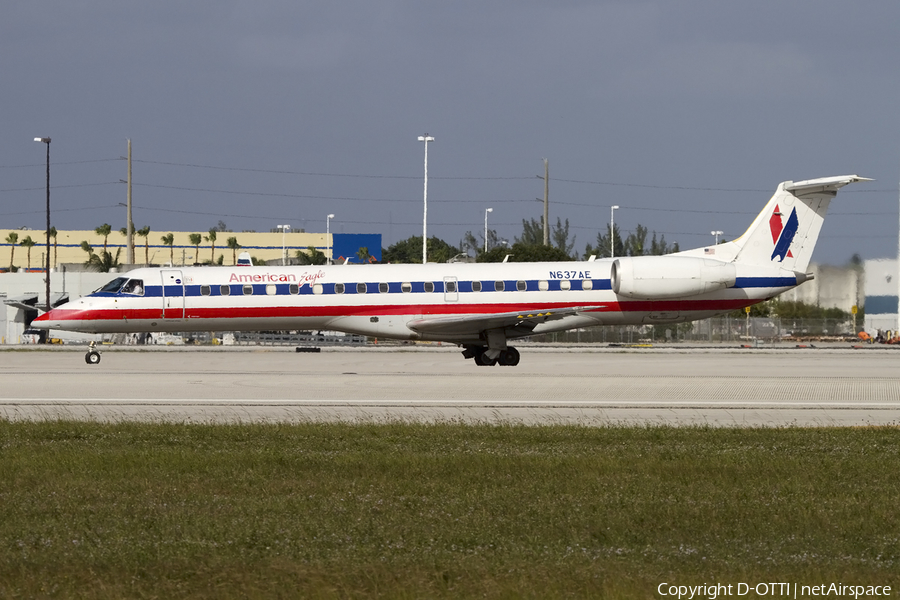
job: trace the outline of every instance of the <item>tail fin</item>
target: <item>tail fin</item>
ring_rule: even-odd
[[[797,272],[805,272],[810,260],[830,202],[840,188],[851,183],[871,180],[854,175],[847,175],[794,182],[790,181],[781,183],[772,198],[744,234],[733,242],[737,250],[735,262],[759,265],[779,264],[785,269]]]

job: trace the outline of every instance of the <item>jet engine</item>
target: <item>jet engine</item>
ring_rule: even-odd
[[[734,286],[736,278],[735,264],[695,257],[661,256],[640,256],[615,259],[611,268],[611,288],[618,295],[638,299],[667,299],[698,295]]]

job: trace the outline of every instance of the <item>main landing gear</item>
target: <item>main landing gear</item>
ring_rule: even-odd
[[[85,355],[85,359],[86,363],[90,365],[95,365],[100,363],[101,357],[99,352],[95,348],[95,342],[91,341],[89,344],[89,350]]]
[[[467,345],[462,353],[464,358],[468,359],[470,358],[474,359],[475,363],[480,366],[493,366],[498,364],[505,366],[515,366],[519,363],[520,357],[519,351],[513,347],[508,347],[504,350],[499,351],[499,356],[491,357],[487,347],[481,346]]]

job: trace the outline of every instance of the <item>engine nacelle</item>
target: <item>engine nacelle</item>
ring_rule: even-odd
[[[735,264],[695,257],[661,256],[640,256],[615,259],[611,268],[611,288],[616,294],[637,299],[667,299],[698,295],[734,286],[736,278]]]

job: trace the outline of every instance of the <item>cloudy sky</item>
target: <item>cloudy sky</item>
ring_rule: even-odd
[[[231,230],[269,230],[279,223],[323,232],[326,214],[334,212],[333,232],[383,233],[384,245],[422,232],[423,145],[415,138],[427,132],[437,139],[429,147],[429,232],[457,244],[469,229],[481,237],[485,208],[493,207],[489,225],[510,240],[521,233],[523,220],[541,215],[543,157],[550,161],[551,222],[568,219],[579,252],[607,225],[612,203],[620,206],[615,219],[627,233],[640,223],[686,248],[709,244],[711,230],[723,230],[729,240],[741,234],[781,181],[854,173],[878,180],[844,189],[831,209],[813,260],[843,265],[854,252],[870,259],[897,253],[900,164],[900,4],[894,0],[722,2],[718,0],[530,1],[209,1],[36,0],[4,3],[0,20],[0,228],[44,228],[44,147],[32,138],[50,136],[53,222],[58,229],[91,229],[104,222],[125,226],[126,138],[133,140],[135,224],[155,230],[206,230],[223,220]]]

